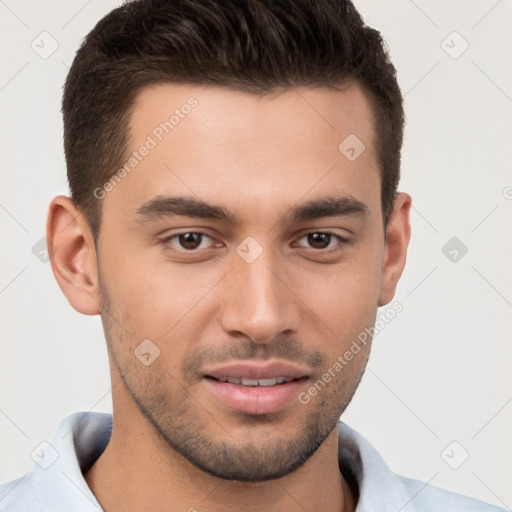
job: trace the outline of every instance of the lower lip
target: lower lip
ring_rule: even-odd
[[[275,413],[297,398],[307,379],[304,378],[273,386],[245,386],[223,382],[210,378],[203,378],[206,384],[218,400],[225,405],[234,410],[249,414],[257,415]]]

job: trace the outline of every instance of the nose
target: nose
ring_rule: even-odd
[[[223,329],[233,336],[240,337],[245,336],[255,343],[264,344],[269,343],[278,336],[295,334],[298,329],[300,316],[297,297],[288,283],[284,272],[270,258],[265,250],[262,255],[255,261],[248,263],[236,255],[233,268],[228,274],[228,280],[224,283],[225,287],[221,321]]]

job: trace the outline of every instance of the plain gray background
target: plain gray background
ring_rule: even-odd
[[[396,296],[404,309],[376,338],[367,373],[343,420],[366,436],[378,449],[394,471],[506,507],[512,507],[512,436],[511,336],[512,284],[511,273],[512,186],[511,163],[512,108],[511,43],[512,0],[368,0],[355,2],[368,23],[384,33],[406,101],[407,124],[400,189],[413,195],[412,238],[407,265]],[[1,328],[0,391],[0,482],[25,474],[32,463],[30,454],[62,417],[78,410],[111,411],[111,399],[107,358],[100,318],[81,316],[68,305],[41,253],[48,205],[54,194],[67,194],[60,111],[61,87],[80,41],[97,21],[120,2],[103,0],[37,1],[0,0],[1,56],[0,84],[1,158],[0,223],[2,232],[0,280]]]

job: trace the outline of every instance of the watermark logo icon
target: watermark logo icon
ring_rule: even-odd
[[[263,252],[263,248],[252,236],[248,236],[237,246],[236,251],[239,256],[245,261],[250,264],[254,262]]]
[[[441,43],[441,47],[453,60],[457,59],[469,48],[469,44],[465,38],[457,31],[452,31]]]
[[[448,466],[453,469],[458,469],[469,457],[469,453],[460,443],[456,441],[452,441],[441,453],[441,457]]]
[[[468,248],[460,239],[456,237],[452,237],[442,248],[442,252],[448,259],[454,263],[458,263],[468,252]]]
[[[46,441],[42,441],[31,453],[31,457],[37,465],[43,469],[47,469],[58,459],[59,455],[57,451],[51,444]]]
[[[32,247],[31,252],[43,263],[47,263],[50,259],[49,251],[48,249],[50,242],[46,237],[43,237]],[[57,251],[56,246],[52,244],[53,254],[54,256]]]
[[[145,339],[135,348],[134,352],[135,356],[146,366],[151,365],[160,355],[160,350],[153,341],[149,339]]]
[[[31,43],[31,47],[34,52],[41,58],[45,60],[49,58],[58,49],[59,45],[57,41],[51,34],[46,31],[42,31]]]
[[[364,143],[354,134],[350,134],[339,144],[338,149],[349,161],[353,162],[365,151],[366,147]]]

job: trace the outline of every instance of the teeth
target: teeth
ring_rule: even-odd
[[[272,386],[276,385],[277,381],[277,378],[270,378],[266,379],[260,379],[257,381],[259,386]]]
[[[258,380],[255,380],[246,378],[242,378],[241,383],[245,386],[257,386],[258,384]]]
[[[234,384],[240,384],[244,386],[259,386],[264,387],[273,386],[277,384],[282,384],[294,380],[293,378],[281,377],[261,379],[238,378],[232,377],[219,377],[217,380]]]

